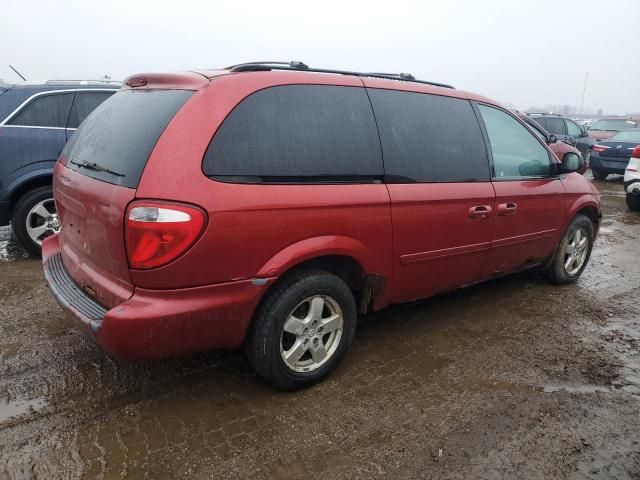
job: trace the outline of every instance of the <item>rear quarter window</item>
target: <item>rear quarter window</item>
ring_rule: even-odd
[[[61,154],[66,160],[67,167],[93,178],[131,188],[137,187],[144,168],[149,157],[161,134],[175,114],[192,94],[192,91],[176,90],[125,90],[117,92],[99,105],[82,123]],[[118,174],[84,168],[78,164],[84,162],[94,163]]]
[[[490,177],[489,161],[480,125],[470,102],[466,100],[428,94],[401,91],[377,89],[368,89],[378,124],[382,145],[386,178],[388,182],[404,183],[419,182],[449,182],[488,181]]]
[[[23,107],[8,123],[9,125],[24,126],[52,127],[59,128],[65,128],[71,107],[74,95],[73,93],[57,93],[55,94],[48,94],[36,97]]]
[[[226,181],[245,182],[299,182],[316,181],[341,182],[358,181],[383,175],[382,160],[378,136],[371,106],[364,88],[320,85],[287,85],[268,88],[254,93],[240,102],[219,127],[207,150],[203,160],[203,171],[208,176]]]

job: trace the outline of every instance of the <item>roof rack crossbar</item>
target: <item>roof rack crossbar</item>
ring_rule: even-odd
[[[360,72],[341,70],[316,68],[312,68],[301,62],[293,62],[251,62],[234,65],[227,68],[232,72],[267,71],[273,70],[294,71],[302,71],[320,73],[347,75],[362,77],[368,77],[412,82],[446,88],[455,89],[452,85],[416,79],[413,75],[406,73],[393,74],[391,73],[365,72]]]

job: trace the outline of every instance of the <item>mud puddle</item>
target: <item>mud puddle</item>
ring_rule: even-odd
[[[30,413],[37,411],[47,406],[48,403],[45,398],[38,398],[34,399],[20,399],[9,401],[0,400],[0,424],[6,420],[21,416]]]

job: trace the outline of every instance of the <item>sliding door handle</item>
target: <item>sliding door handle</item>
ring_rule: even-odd
[[[474,206],[469,209],[469,218],[474,219],[487,219],[491,217],[492,207],[489,205],[481,205],[479,206]]]
[[[511,202],[508,203],[498,204],[498,215],[504,216],[517,214],[518,208],[518,207],[517,203]]]

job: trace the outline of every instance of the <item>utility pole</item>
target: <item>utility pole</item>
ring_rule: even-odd
[[[583,112],[584,102],[586,91],[589,73],[587,70],[586,74],[584,84],[582,97],[580,109],[580,114],[581,116]]]

